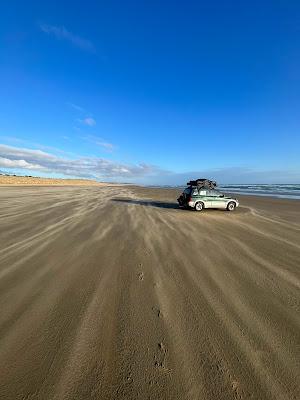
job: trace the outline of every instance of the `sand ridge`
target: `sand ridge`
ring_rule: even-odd
[[[299,375],[300,345],[299,202],[242,197],[242,206],[233,213],[211,210],[199,213],[177,209],[176,201],[177,191],[129,187],[13,187],[0,189],[0,303],[0,398],[9,399],[224,399],[298,399],[300,395]]]

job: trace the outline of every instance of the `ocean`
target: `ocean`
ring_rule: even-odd
[[[300,199],[300,184],[225,184],[221,185],[216,186],[219,191],[226,193],[233,193],[249,195],[263,196],[272,197],[292,199]],[[154,187],[175,188],[182,189],[187,186],[176,186],[164,185],[162,186],[151,186]]]
[[[300,199],[300,184],[228,184],[224,185],[217,186],[221,191],[231,193],[236,193],[248,195],[267,196],[272,197],[292,199]]]

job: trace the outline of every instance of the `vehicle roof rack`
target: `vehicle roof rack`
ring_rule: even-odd
[[[201,178],[200,179],[192,180],[188,182],[187,183],[188,186],[194,186],[198,188],[198,189],[203,188],[210,189],[214,189],[217,185],[216,181],[208,180],[210,179]]]

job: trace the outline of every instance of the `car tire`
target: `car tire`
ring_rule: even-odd
[[[234,211],[236,207],[236,206],[235,202],[231,201],[233,202],[229,202],[227,206],[227,211]]]
[[[196,210],[194,211],[202,211],[204,207],[204,204],[201,202],[197,202],[195,205],[194,209]]]

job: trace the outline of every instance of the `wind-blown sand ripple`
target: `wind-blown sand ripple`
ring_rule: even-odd
[[[36,399],[71,400],[76,399],[266,399],[287,400],[300,398],[300,271],[299,267],[300,245],[300,201],[240,197],[242,205],[235,213],[211,210],[198,213],[178,209],[175,202],[177,191],[126,187],[70,187],[4,187],[0,189],[0,398],[11,400]]]

